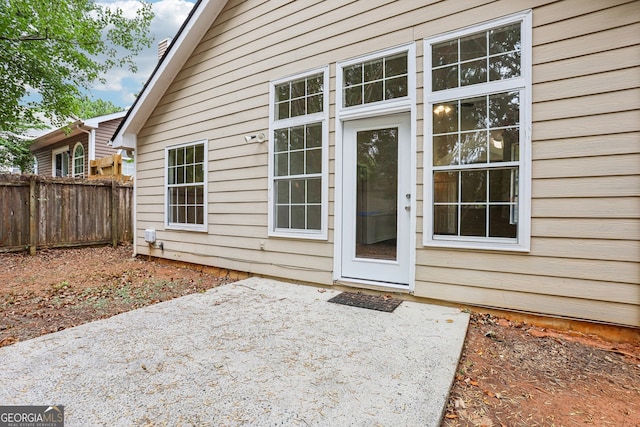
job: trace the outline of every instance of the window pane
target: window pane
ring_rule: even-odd
[[[379,80],[383,78],[383,63],[382,58],[378,60],[372,61],[364,64],[364,82],[370,82],[375,80]]]
[[[489,143],[490,157],[490,162],[502,162],[519,161],[519,128],[508,128],[506,129],[494,130],[490,132],[490,139]]]
[[[306,192],[305,180],[291,180],[291,203],[300,204],[304,204],[306,200],[305,194]]]
[[[195,173],[194,182],[204,182],[204,174],[203,165],[201,164],[199,164],[195,166]]]
[[[176,163],[176,150],[172,150],[174,149],[168,151],[168,163],[169,167],[174,166]]]
[[[487,59],[482,59],[460,64],[460,86],[472,85],[473,84],[483,83],[487,81]]]
[[[493,127],[511,126],[519,123],[519,92],[510,92],[508,93],[494,94],[489,97],[489,117],[490,127],[495,128]]]
[[[290,228],[289,223],[289,207],[290,206],[287,205],[283,206],[278,206],[277,208],[276,221],[276,227],[279,228]]]
[[[498,169],[489,171],[489,202],[513,202],[513,194],[511,193],[512,185],[512,177],[514,177],[515,169]]]
[[[433,45],[432,50],[432,63],[433,67],[436,67],[444,65],[451,64],[458,62],[458,39],[449,41]]]
[[[493,81],[511,78],[520,76],[521,70],[521,60],[519,51],[495,57],[491,57],[489,61],[489,77],[490,81]]]
[[[289,150],[299,150],[304,148],[304,135],[305,135],[303,126],[297,126],[299,127],[294,127],[290,129],[290,145]]]
[[[312,96],[307,99],[307,114],[311,114],[321,112],[323,111],[323,96],[321,93],[320,95],[316,95]]]
[[[322,146],[322,124],[318,123],[317,124],[307,125],[306,128],[306,148],[313,148]]]
[[[385,78],[391,77],[408,73],[408,67],[407,54],[403,53],[397,55],[386,58],[385,63]]]
[[[181,184],[185,183],[185,175],[184,166],[180,166],[176,168],[176,182],[177,184]]]
[[[195,150],[193,146],[187,146],[189,147],[185,147],[186,156],[185,157],[185,164],[190,164],[194,163],[195,155]]]
[[[482,33],[473,35],[466,37],[460,39],[460,60],[463,61],[479,58],[485,57],[487,54],[486,37],[486,33]]]
[[[306,84],[305,79],[304,79],[292,82],[291,83],[291,99],[299,98],[305,96],[306,92],[305,87],[306,89]]]
[[[304,173],[304,165],[305,167],[304,158],[304,152],[290,152],[290,170],[289,175],[300,175]]]
[[[285,101],[290,99],[290,86],[288,82],[287,83],[275,86],[275,100],[276,102]]]
[[[321,178],[315,178],[313,179],[307,179],[307,203],[321,203]]]
[[[323,92],[323,78],[322,74],[317,76],[308,78],[307,81],[307,95],[320,94]]]
[[[434,175],[434,202],[439,203],[458,203],[458,180],[459,172],[436,172]]]
[[[391,99],[406,96],[408,95],[407,76],[403,76],[401,77],[395,78],[385,81],[385,99]]]
[[[457,227],[458,219],[458,213],[457,206],[434,206],[434,234],[441,235],[457,235],[458,233]]]
[[[290,199],[289,196],[289,181],[285,180],[280,180],[276,182],[276,199],[278,204],[288,204]]]
[[[344,68],[343,74],[344,86],[349,86],[356,85],[362,83],[362,64],[358,64]]]
[[[305,110],[306,104],[306,99],[304,98],[298,98],[300,99],[295,99],[291,101],[291,117],[295,117],[303,115],[307,114],[306,113],[306,108]]]
[[[487,184],[486,179],[487,175],[487,171],[483,170],[477,171],[475,170],[471,171],[460,171],[461,181],[461,202],[485,202],[487,195]]]
[[[321,149],[306,150],[306,168],[305,173],[312,174],[321,173],[322,163],[322,153]]]
[[[314,230],[321,230],[321,206],[317,205],[312,206],[307,206],[307,229]]]
[[[432,90],[436,91],[458,87],[458,66],[454,64],[454,66],[436,69],[432,70]]]
[[[306,219],[305,206],[291,206],[291,228],[296,229],[305,229],[306,223]]]
[[[353,106],[362,104],[362,86],[355,86],[353,87],[349,87],[344,90],[344,97],[345,107]]]
[[[383,82],[381,81],[372,83],[368,83],[364,85],[364,103],[368,103],[375,102],[383,100]]]
[[[511,25],[495,29],[489,31],[489,54],[494,54],[508,52],[516,50],[520,50],[521,42],[520,23]]]
[[[288,134],[288,129],[282,129],[274,131],[275,147],[275,152],[279,152],[288,151],[289,147]]]
[[[483,131],[479,132],[474,132],[464,133],[460,135],[461,141],[461,155],[460,162],[463,164],[468,164],[483,163],[487,161],[486,151],[487,149],[487,132]]]
[[[460,126],[463,131],[467,130],[486,129],[487,125],[487,104],[486,97],[480,97],[482,98],[465,99],[460,101]]]
[[[284,153],[276,154],[275,157],[275,170],[274,172],[275,176],[285,176],[289,174],[288,166],[288,153]]]
[[[512,215],[514,206],[504,205],[499,206],[489,206],[489,237],[517,238],[517,223],[512,220]]]
[[[186,166],[185,169],[186,174],[186,178],[185,182],[188,183],[193,183],[195,179],[195,168],[192,164],[191,166]]]
[[[467,236],[477,236],[486,237],[486,205],[461,205],[460,231],[460,235]]]
[[[436,134],[452,132],[456,132],[458,129],[458,109],[457,102],[452,102],[450,103],[445,103],[434,105],[433,112],[433,133]]]
[[[453,135],[437,136],[433,138],[433,165],[436,166],[453,165],[459,163],[459,151],[458,138],[457,133]]]
[[[276,104],[277,115],[276,119],[282,119],[289,118],[289,106],[290,106],[289,102],[284,102],[282,103]]]
[[[195,162],[202,163],[204,160],[204,146],[203,144],[199,144],[195,146]]]
[[[178,165],[184,165],[185,161],[184,152],[184,147],[176,149],[177,156],[176,163]]]

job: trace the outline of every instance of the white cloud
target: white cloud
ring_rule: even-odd
[[[154,41],[151,47],[140,52],[135,60],[139,70],[135,75],[124,69],[114,69],[107,74],[107,82],[96,86],[93,91],[94,97],[110,100],[116,104],[123,106],[131,104],[157,64],[157,43],[167,37],[173,38],[184,21],[188,16],[194,4],[194,0],[151,0],[152,6],[155,15],[151,23],[150,32]],[[119,8],[124,11],[126,16],[134,16],[140,5],[139,1],[129,0],[118,0],[114,1],[104,0],[99,4],[112,8]]]

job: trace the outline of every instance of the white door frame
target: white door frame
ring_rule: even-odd
[[[378,287],[392,288],[396,290],[401,290],[413,293],[415,286],[416,249],[416,211],[418,193],[416,183],[417,166],[416,117],[415,109],[410,106],[403,106],[397,105],[396,108],[386,109],[382,111],[370,111],[360,114],[350,114],[336,121],[335,136],[335,184],[334,239],[334,269],[333,280]],[[409,279],[408,286],[390,283],[348,277],[344,277],[342,271],[342,259],[343,253],[342,242],[343,220],[343,169],[344,165],[343,153],[344,125],[347,121],[380,116],[386,116],[405,112],[410,118],[410,186],[411,190],[409,230],[409,252],[408,259]]]

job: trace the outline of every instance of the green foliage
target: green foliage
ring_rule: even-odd
[[[107,101],[99,99],[95,100],[90,100],[86,99],[81,101],[78,117],[82,119],[89,119],[91,118],[118,112],[123,111],[123,108],[117,106],[110,101]]]
[[[8,139],[20,134],[25,128],[37,128],[44,117],[56,127],[62,126],[69,117],[82,117],[82,109],[87,100],[85,94],[96,82],[105,82],[106,73],[115,67],[127,67],[132,73],[136,71],[135,56],[145,47],[149,47],[152,41],[148,31],[153,14],[149,3],[141,2],[135,19],[127,18],[122,9],[112,9],[91,0],[0,0],[0,93],[2,97],[0,104],[0,145],[10,152],[16,147]],[[18,149],[12,156],[21,154]],[[98,109],[99,116],[104,110]]]

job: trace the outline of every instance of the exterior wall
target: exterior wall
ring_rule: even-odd
[[[69,156],[69,176],[71,176],[72,170],[72,151],[76,143],[82,142],[85,150],[85,162],[87,161],[88,149],[88,134],[79,134],[51,145],[45,147],[33,153],[38,162],[38,175],[52,176],[52,152],[61,147],[68,146],[70,151]],[[88,171],[88,165],[85,163],[85,171]]]
[[[94,160],[111,155],[118,151],[107,145],[108,142],[116,130],[122,119],[116,119],[100,123],[98,128],[95,132],[95,156]]]
[[[417,231],[415,295],[434,299],[630,325],[640,326],[640,92],[640,46],[638,42],[640,3],[621,0],[587,2],[580,0],[426,1],[422,2],[379,0],[359,2],[305,0],[296,2],[249,0],[230,1],[171,85],[139,134],[137,154],[137,252],[162,257],[302,281],[332,284],[334,239],[335,150],[335,84],[336,62],[414,41],[417,54]],[[530,253],[427,248],[422,246],[423,76],[422,39],[528,9],[533,9],[532,235]],[[274,238],[267,235],[268,144],[245,144],[243,136],[269,129],[269,81],[330,64],[329,237],[327,241]],[[208,233],[164,230],[164,147],[208,138]],[[165,251],[152,249],[143,241],[145,228],[155,228]]]

